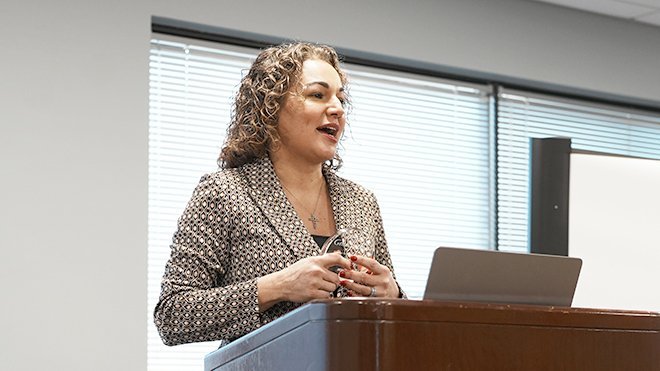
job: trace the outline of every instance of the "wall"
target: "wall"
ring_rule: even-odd
[[[0,280],[2,299],[0,314],[0,367],[4,370],[28,370],[42,365],[57,370],[143,370],[146,366],[146,245],[148,125],[148,53],[151,15],[156,15],[247,31],[317,41],[370,52],[660,101],[660,29],[536,3],[515,0],[479,1],[473,0],[400,2],[374,0],[325,2],[290,0],[275,2],[207,0],[203,1],[93,0],[44,1],[4,0],[0,9],[0,167],[2,179],[0,183]]]

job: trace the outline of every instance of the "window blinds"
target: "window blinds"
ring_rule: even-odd
[[[497,189],[498,219],[498,249],[524,252],[528,251],[528,228],[529,138],[562,137],[571,137],[573,149],[596,151],[607,153],[647,158],[660,159],[660,115],[652,113],[593,103],[536,94],[503,88],[498,95],[497,150],[497,163],[498,185]]]
[[[346,165],[340,170],[342,175],[374,191],[381,207],[389,246],[393,259],[398,281],[412,298],[419,298],[423,295],[433,250],[440,245],[488,249],[490,241],[492,210],[489,201],[489,190],[493,183],[489,167],[491,148],[489,144],[490,132],[489,94],[485,86],[471,86],[443,80],[347,65],[354,110],[349,117],[349,125],[342,153]]]
[[[492,107],[488,87],[350,65],[346,65],[354,108],[348,117],[349,123],[340,151],[345,163],[338,175],[355,181],[374,191],[379,201],[398,279],[406,292],[415,299],[422,296],[433,250],[439,245],[487,248],[493,240],[493,184],[492,168],[493,156],[491,115]],[[171,348],[163,346],[153,325],[152,312],[158,297],[160,281],[177,220],[201,175],[216,170],[215,161],[223,141],[232,101],[243,71],[248,68],[257,51],[216,44],[160,39],[151,42],[150,63],[148,293],[148,370],[200,370],[204,355],[217,348],[217,343],[190,344]]]

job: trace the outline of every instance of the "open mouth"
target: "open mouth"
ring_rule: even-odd
[[[329,127],[326,127],[322,128],[316,129],[322,132],[326,133],[330,135],[335,136],[337,130]]]
[[[328,124],[330,125],[325,125],[318,128],[316,129],[320,132],[328,135],[336,139],[338,131],[339,131],[338,125],[334,124]]]

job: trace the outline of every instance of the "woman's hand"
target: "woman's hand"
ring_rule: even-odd
[[[395,281],[389,268],[381,264],[376,260],[362,256],[354,255],[350,257],[351,261],[363,268],[359,270],[344,270],[339,273],[341,279],[340,284],[359,296],[372,297],[398,298],[400,293],[399,288]]]
[[[318,256],[307,257],[296,262],[290,266],[279,271],[262,277],[257,280],[257,286],[260,310],[263,311],[280,301],[288,301],[301,303],[316,299],[327,299],[340,283],[340,277],[328,268],[338,266],[345,270],[349,270],[351,266],[350,260],[344,258],[338,253],[331,253]]]

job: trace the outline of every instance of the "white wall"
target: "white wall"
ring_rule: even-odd
[[[329,43],[338,46],[435,63],[660,101],[660,29],[546,5],[515,0],[473,0],[400,2],[379,0],[318,2],[303,0],[267,1],[85,0],[52,1],[4,0],[0,6],[0,285],[0,369],[25,370],[43,366],[56,370],[145,370],[146,361],[146,302],[148,59],[151,15],[156,15],[253,32]]]

